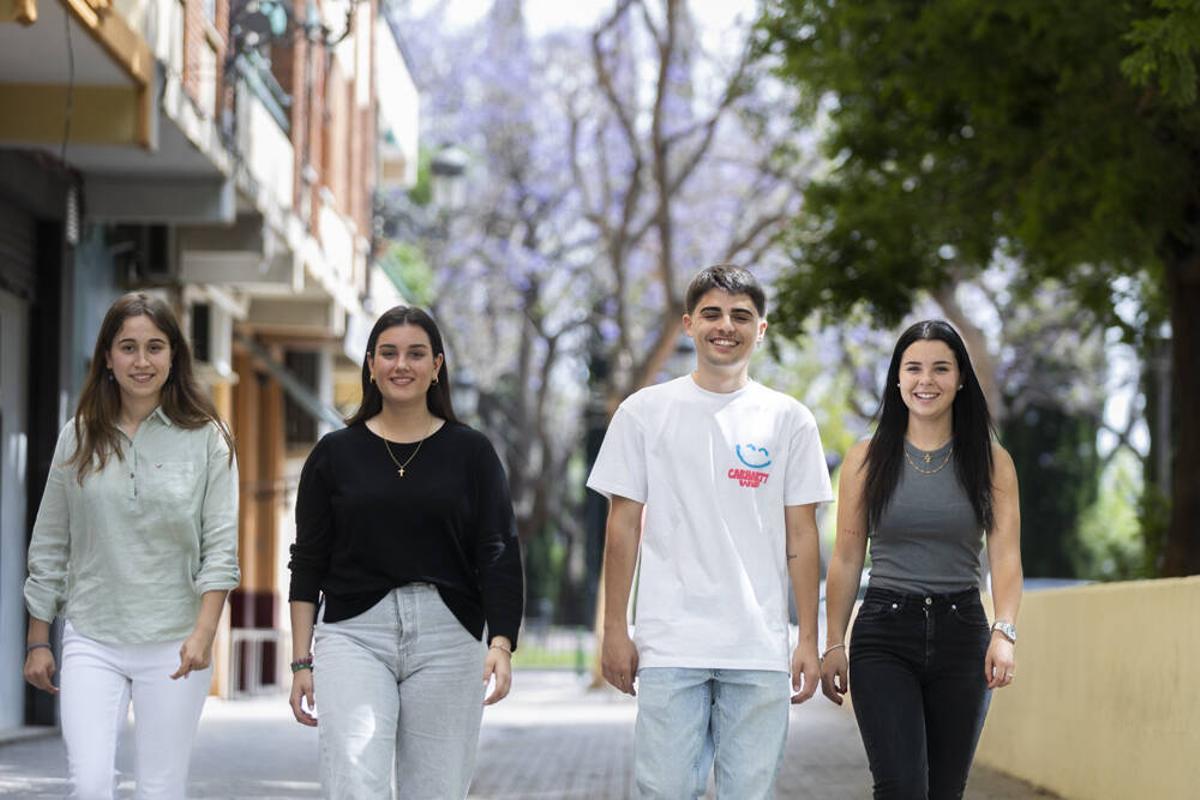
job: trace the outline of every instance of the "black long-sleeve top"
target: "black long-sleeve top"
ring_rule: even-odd
[[[400,478],[383,439],[361,424],[328,434],[320,440],[309,455],[301,475],[296,504],[297,536],[291,551],[290,601],[316,602],[321,591],[325,596],[324,620],[333,623],[367,611],[393,588],[415,582],[434,583],[448,608],[471,634],[482,638],[485,622],[490,637],[507,636],[515,649],[523,608],[523,575],[509,488],[503,468],[488,438],[466,425],[448,422],[427,438]],[[391,443],[392,454],[402,464],[413,453],[415,444]]]

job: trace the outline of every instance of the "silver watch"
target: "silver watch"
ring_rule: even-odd
[[[1017,639],[1017,632],[1015,626],[1010,622],[1002,620],[996,620],[991,627],[991,630],[999,632],[1014,645]]]

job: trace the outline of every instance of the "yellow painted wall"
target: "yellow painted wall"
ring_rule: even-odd
[[[37,19],[37,13],[36,0],[0,0],[0,22],[17,22],[27,25],[33,24]]]
[[[98,86],[78,85],[71,90],[71,142],[90,144],[133,145],[140,143],[141,107],[141,88],[136,86]],[[0,117],[0,138],[7,141],[38,142],[60,141],[63,135],[68,93],[66,85],[14,84],[0,84],[0,108],[20,109],[20,113],[6,113]]]
[[[1097,585],[1025,594],[1021,609],[1017,653],[1017,679],[1011,687],[995,692],[976,760],[1048,789],[1070,800],[1110,800],[1191,798],[1200,796],[1200,576],[1185,578]]]

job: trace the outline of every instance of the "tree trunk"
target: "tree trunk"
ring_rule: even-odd
[[[1174,461],[1171,473],[1171,511],[1162,571],[1163,576],[1180,576],[1200,573],[1200,315],[1200,254],[1192,253],[1184,263],[1167,265],[1167,290],[1170,306],[1172,333],[1172,415],[1177,422]]]
[[[986,399],[993,424],[999,428],[1006,415],[1006,407],[997,381],[995,360],[988,349],[986,337],[983,331],[971,321],[956,299],[954,286],[945,286],[934,293],[933,297],[942,309],[947,318],[961,334],[967,347],[974,371]]]

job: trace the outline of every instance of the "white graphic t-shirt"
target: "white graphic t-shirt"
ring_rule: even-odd
[[[635,638],[641,667],[727,668],[789,671],[790,665],[788,635],[788,585],[784,507],[831,501],[833,492],[813,413],[795,399],[751,381],[737,392],[722,394],[705,391],[689,375],[636,392],[622,403],[612,420],[587,485],[607,497],[617,495],[645,504],[639,579],[636,587]]]

